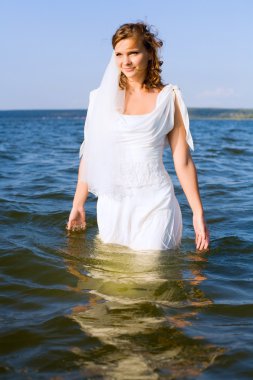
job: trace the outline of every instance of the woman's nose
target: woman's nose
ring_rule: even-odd
[[[123,58],[123,64],[125,65],[129,65],[131,62],[130,57],[127,55],[126,54]]]

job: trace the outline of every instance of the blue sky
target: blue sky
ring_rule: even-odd
[[[253,1],[249,0],[172,0],[130,0],[126,1],[102,0],[0,0],[0,47],[1,51],[0,70],[0,110],[15,109],[82,109],[87,107],[89,91],[98,86],[105,67],[111,54],[111,36],[122,23],[143,20],[155,26],[164,44],[161,54],[163,61],[163,77],[165,82],[180,85],[187,107],[226,107],[253,108],[253,20]]]

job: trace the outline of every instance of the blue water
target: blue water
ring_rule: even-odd
[[[1,379],[199,379],[253,379],[253,203],[253,152],[252,143],[253,119],[241,119],[242,111],[227,112],[222,109],[222,115],[216,110],[195,110],[191,114],[191,128],[195,144],[194,161],[198,171],[200,190],[211,235],[211,250],[201,255],[195,252],[191,213],[174,172],[171,156],[168,152],[164,156],[166,167],[172,178],[183,215],[184,227],[182,246],[179,252],[168,251],[145,255],[133,252],[124,247],[103,244],[97,239],[96,198],[90,194],[86,206],[88,226],[85,233],[67,234],[65,228],[71,206],[77,178],[78,152],[83,136],[84,111],[0,111],[0,132],[1,188],[0,194],[1,246],[0,374]]]

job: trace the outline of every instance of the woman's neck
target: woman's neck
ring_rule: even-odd
[[[147,91],[146,90],[145,86],[143,82],[137,81],[132,80],[132,81],[128,79],[127,83],[126,90],[131,93],[139,93],[145,91]]]

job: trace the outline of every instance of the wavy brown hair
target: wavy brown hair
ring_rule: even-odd
[[[159,88],[159,89],[163,87],[161,76],[161,67],[163,63],[158,57],[158,50],[163,46],[163,42],[157,36],[157,32],[152,32],[151,27],[147,24],[143,22],[139,22],[135,23],[126,23],[120,26],[116,31],[112,38],[112,45],[114,50],[118,42],[124,39],[131,38],[141,38],[144,46],[149,53],[151,53],[152,58],[148,61],[148,65],[145,78],[143,83],[146,89]],[[126,88],[127,84],[127,78],[121,71],[119,82],[119,86],[122,90]]]

